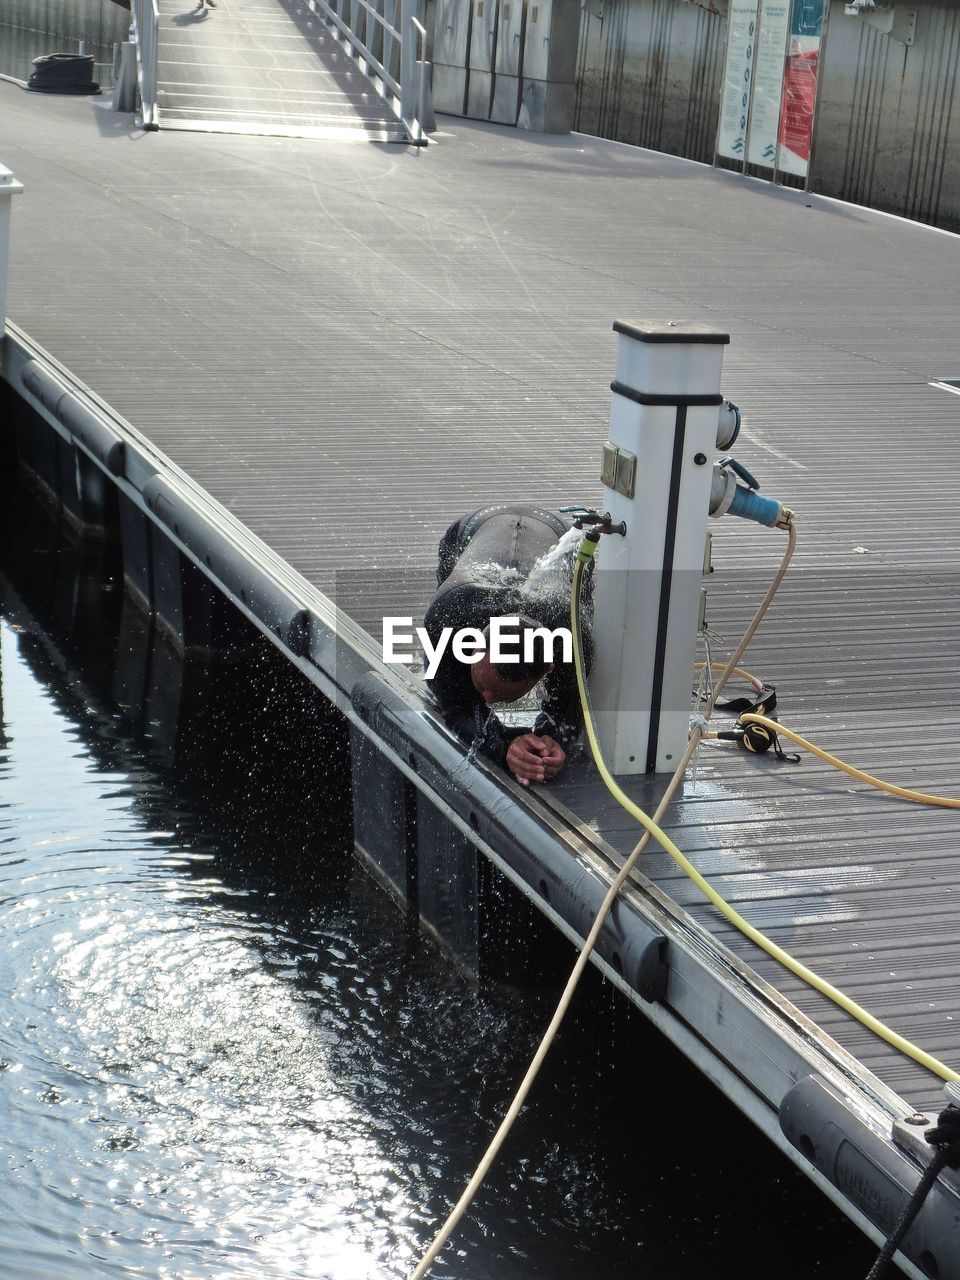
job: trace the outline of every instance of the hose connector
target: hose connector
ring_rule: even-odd
[[[715,465],[712,477],[709,514],[715,518],[730,514],[757,522],[768,527],[788,528],[793,519],[793,512],[775,499],[767,497],[757,492],[757,483],[743,467],[732,459],[726,459]],[[746,485],[738,483],[738,475],[746,480]]]
[[[736,484],[727,510],[729,514],[752,520],[768,527],[775,527],[780,524],[783,512],[782,504],[778,501]]]
[[[593,559],[601,536],[601,530],[597,525],[586,531],[578,546],[575,559],[578,564],[585,566]]]
[[[776,732],[764,725],[757,723],[747,723],[743,724],[739,723],[731,730],[720,731],[716,733],[717,740],[733,741],[744,750],[754,754],[763,754],[772,748],[778,760],[793,763],[799,763],[801,757],[797,754],[784,752]]]
[[[717,732],[715,737],[719,740],[735,742],[743,749],[756,754],[765,753],[773,744],[776,737],[762,726],[751,724],[747,726]]]

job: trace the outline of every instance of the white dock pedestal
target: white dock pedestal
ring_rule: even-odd
[[[603,535],[596,555],[594,653],[589,684],[606,764],[618,775],[673,771],[688,739],[693,673],[713,459],[717,441],[723,349],[730,337],[724,331],[691,323],[615,322],[619,343],[608,443],[603,455],[604,509],[626,524],[626,535]]]

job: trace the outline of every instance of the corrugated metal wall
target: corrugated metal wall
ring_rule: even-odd
[[[960,231],[960,96],[955,91],[960,68],[960,7],[918,4],[914,42],[911,47],[879,32],[861,18],[845,16],[843,0],[833,0],[823,56],[810,185],[813,190]],[[726,35],[726,18],[687,0],[587,0],[581,18],[575,129],[708,162],[713,159]]]
[[[679,0],[589,0],[582,12],[577,82],[576,130],[706,161],[712,160],[724,51],[726,20],[707,9]]]
[[[82,36],[96,43],[110,43],[125,39],[130,21],[129,12],[110,0],[0,0],[0,24],[24,31],[42,32],[78,40]]]
[[[960,97],[955,93],[960,64],[960,11],[955,7],[921,6],[916,9],[915,43],[910,47],[884,35],[857,18],[846,17],[840,2],[832,4],[812,154],[811,189],[960,231]]]

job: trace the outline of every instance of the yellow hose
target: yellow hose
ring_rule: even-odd
[[[596,543],[583,539],[575,565],[571,606],[571,619],[578,687],[590,746],[599,771],[616,799],[644,826],[646,832],[627,858],[611,883],[584,942],[550,1022],[507,1111],[465,1189],[411,1274],[408,1280],[422,1280],[442,1248],[465,1213],[515,1123],[564,1018],[608,915],[652,834],[729,920],[788,968],[917,1061],[948,1081],[960,1079],[955,1073],[892,1032],[775,945],[735,912],[684,857],[655,821],[665,813],[703,735],[702,727],[694,728],[685,751],[662,796],[654,818],[650,818],[623,793],[605,767],[597,744],[584,679],[579,607],[580,585],[583,569],[596,549]],[[727,664],[712,664],[724,667],[704,711],[706,718],[730,676],[737,673],[761,686],[761,682],[737,666],[778,590],[796,545],[796,527],[792,520],[788,526],[788,547],[780,566],[761,603]]]
[[[740,718],[740,723],[756,723],[768,728],[805,749],[818,758],[857,779],[900,798],[919,803],[950,808],[960,808],[960,798],[945,797],[917,791],[887,782],[852,766],[818,747],[803,737],[774,720],[759,714],[745,713]]]
[[[571,614],[577,682],[583,709],[586,732],[595,764],[607,788],[614,797],[666,851],[728,921],[780,963],[892,1046],[946,1081],[960,1081],[959,1074],[888,1027],[839,990],[790,955],[747,921],[703,877],[662,829],[623,792],[605,765],[596,735],[589,704],[583,669],[579,611],[575,607]],[[574,600],[578,598],[583,565],[578,559],[574,569]],[[783,730],[777,723],[760,716],[743,716],[744,720],[751,719],[774,726],[779,733]]]
[[[734,667],[730,674],[740,677],[750,682],[755,685],[758,691],[762,688],[763,682],[756,676],[740,667]],[[711,668],[722,670],[728,665],[718,661],[714,661],[710,663]],[[694,663],[694,670],[702,670],[706,664],[698,661]]]

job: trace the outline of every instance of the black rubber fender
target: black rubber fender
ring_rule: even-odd
[[[822,1078],[812,1075],[802,1078],[784,1097],[779,1108],[780,1128],[792,1145],[884,1235],[889,1235],[923,1174],[919,1164],[871,1126]],[[902,1243],[901,1252],[932,1280],[960,1280],[960,1189],[955,1176],[945,1172],[933,1188]]]

